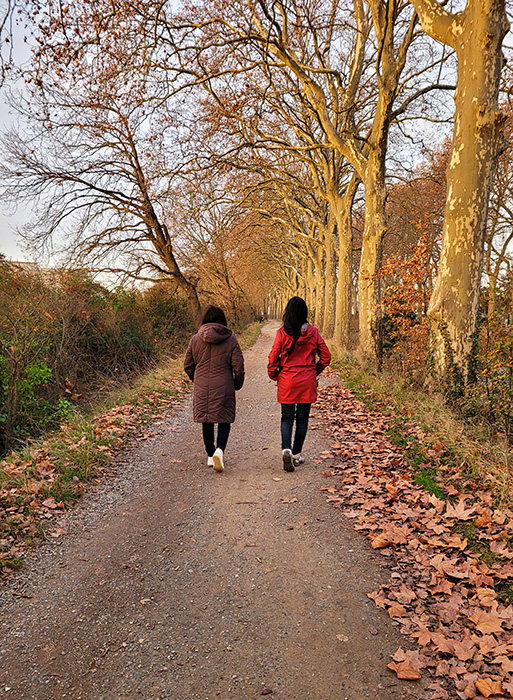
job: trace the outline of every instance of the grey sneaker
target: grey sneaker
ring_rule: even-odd
[[[293,455],[293,463],[294,467],[296,467],[304,463],[306,461],[305,460],[301,453],[300,453],[296,455]]]
[[[283,465],[283,469],[288,472],[293,472],[294,468],[292,452],[290,449],[283,449],[282,452]]]

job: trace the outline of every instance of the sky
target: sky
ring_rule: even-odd
[[[9,259],[15,261],[32,261],[31,257],[23,250],[23,245],[16,233],[15,229],[28,221],[31,212],[21,211],[13,212],[11,207],[0,201],[0,252]],[[13,29],[14,40],[13,44],[15,61],[18,63],[29,58],[30,50],[29,43],[24,41],[24,32],[20,27],[15,25]],[[10,109],[5,88],[0,88],[0,132],[12,126],[15,118]]]
[[[14,229],[23,224],[28,218],[29,212],[18,211],[14,213],[10,211],[4,203],[0,202],[0,252],[9,259],[15,261],[31,260],[32,259],[27,253],[23,251],[22,244]],[[3,100],[0,103],[0,130],[4,128],[6,124],[6,106]]]

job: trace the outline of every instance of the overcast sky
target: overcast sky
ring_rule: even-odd
[[[22,245],[15,232],[15,228],[28,220],[30,214],[24,210],[14,213],[4,203],[0,202],[0,253],[4,254],[10,260],[28,260],[32,259],[23,251]],[[25,40],[25,32],[19,27],[15,25],[12,30],[14,37],[14,58],[17,63],[27,60],[30,54],[30,45]],[[7,129],[14,122],[14,117],[10,112],[10,108],[8,104],[6,89],[2,88],[0,92],[0,131]]]

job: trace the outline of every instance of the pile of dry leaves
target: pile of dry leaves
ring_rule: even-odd
[[[464,493],[454,486],[459,480],[446,473],[444,500],[432,495],[414,482],[400,450],[385,439],[386,418],[370,411],[343,386],[335,385],[321,389],[316,415],[327,424],[334,444],[321,458],[332,467],[323,474],[333,482],[326,488],[328,500],[353,522],[356,529],[366,532],[371,546],[390,558],[391,582],[368,594],[420,648],[417,652],[399,649],[388,666],[401,678],[415,680],[424,672],[433,678],[431,699],[476,698],[513,698],[513,608],[506,592],[513,582],[513,511],[495,507],[492,493],[483,487]]]

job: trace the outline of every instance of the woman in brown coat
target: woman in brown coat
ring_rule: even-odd
[[[205,313],[199,330],[190,340],[185,356],[184,370],[194,383],[193,406],[193,422],[202,423],[203,439],[208,457],[207,464],[220,473],[224,468],[223,456],[227,444],[231,423],[234,422],[236,409],[235,392],[243,386],[244,378],[244,361],[241,349],[232,331],[228,329],[225,314],[219,307],[209,306]],[[214,426],[218,423],[217,444],[214,438]]]

